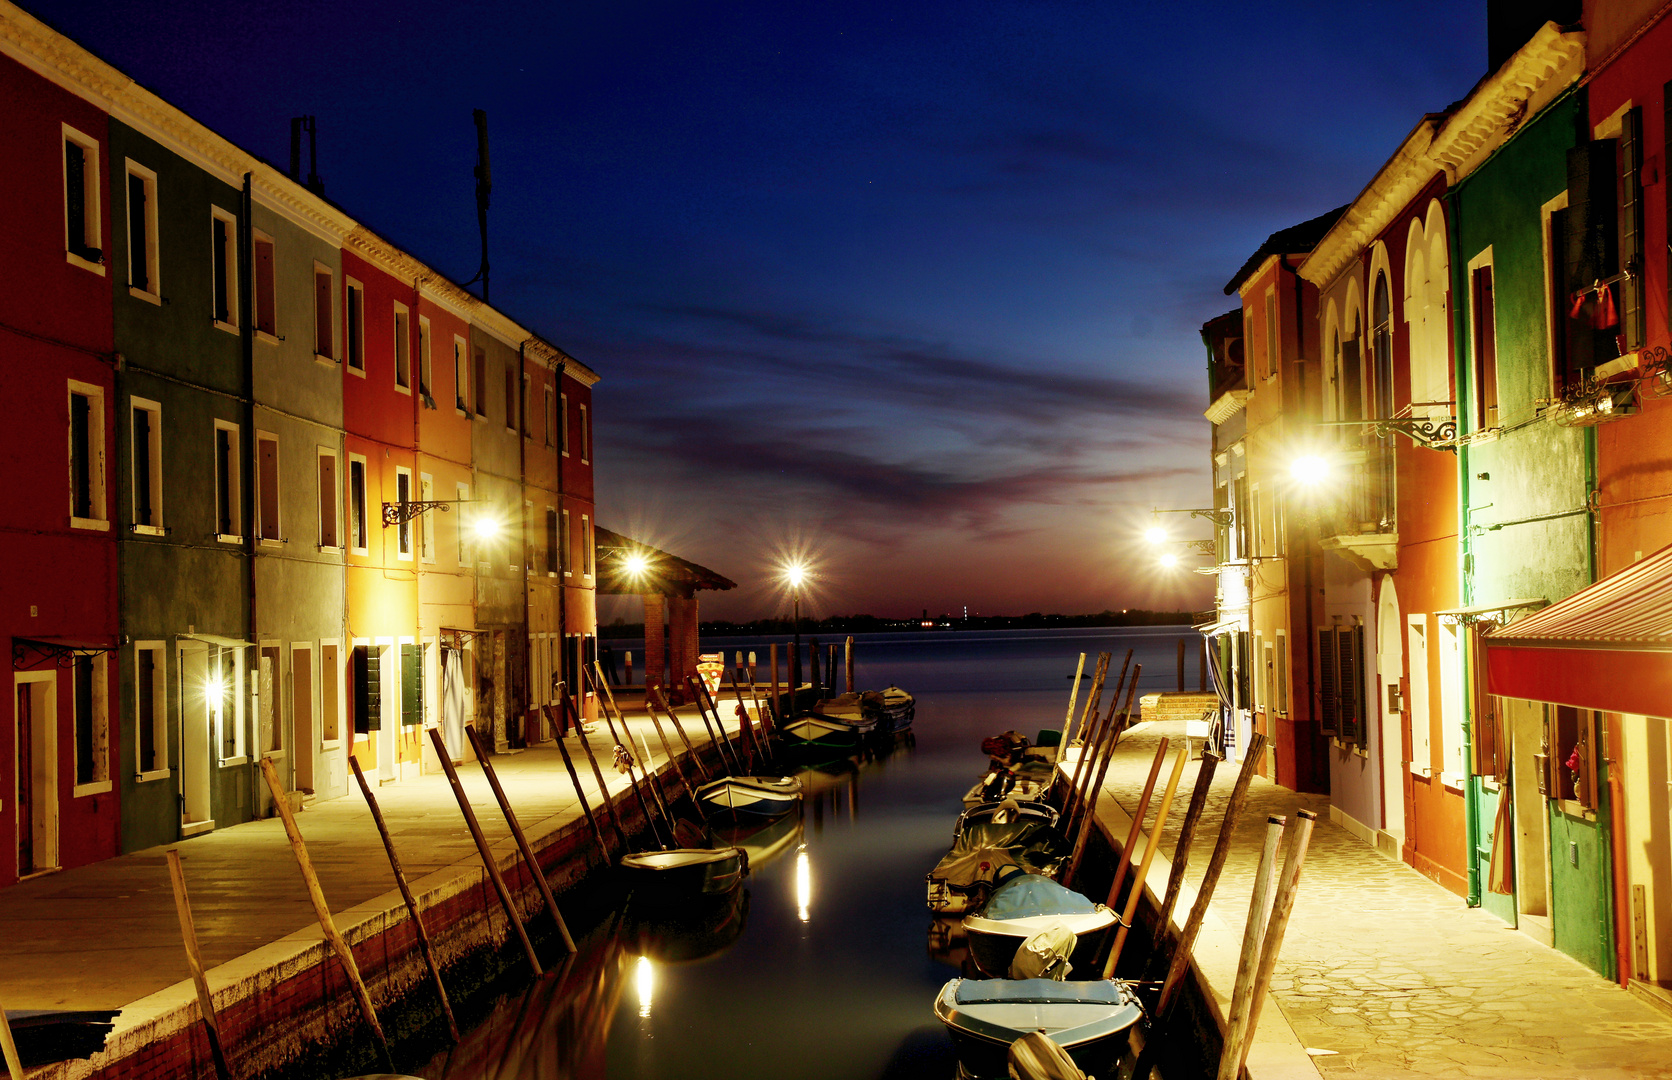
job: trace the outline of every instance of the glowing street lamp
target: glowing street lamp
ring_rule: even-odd
[[[1327,480],[1332,470],[1329,461],[1325,458],[1315,454],[1305,454],[1291,461],[1290,472],[1293,480],[1304,487],[1314,488]]]
[[[472,520],[472,531],[476,539],[480,542],[488,542],[497,538],[502,528],[501,522],[492,514],[480,513]]]
[[[642,552],[635,552],[626,556],[623,560],[623,570],[628,577],[635,580],[642,578],[649,570],[649,561]]]
[[[790,676],[791,682],[791,710],[793,713],[797,689],[800,682],[801,655],[800,648],[799,604],[802,587],[808,575],[805,566],[799,562],[791,562],[783,569],[783,579],[791,590],[793,605],[793,646]]]
[[[1167,531],[1158,524],[1152,526],[1145,531],[1145,538],[1148,543],[1154,546],[1159,546],[1167,541],[1168,537]]]
[[[1162,568],[1170,570],[1177,569],[1180,564],[1180,558],[1176,553],[1170,552],[1165,552],[1159,558],[1159,563]]]

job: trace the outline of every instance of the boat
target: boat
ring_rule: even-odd
[[[622,857],[618,865],[635,896],[650,902],[660,899],[674,901],[700,896],[722,894],[734,888],[748,872],[747,856],[739,847],[730,846],[721,848],[685,848],[629,854]]]
[[[962,799],[966,809],[983,803],[1013,799],[1020,803],[1042,803],[1048,795],[1053,778],[1049,772],[1043,773],[1021,767],[1011,768],[996,768],[981,777]]]
[[[694,798],[705,817],[778,817],[794,809],[801,799],[801,782],[794,777],[747,776],[728,776],[697,787]]]
[[[51,1064],[62,1061],[86,1059],[102,1051],[118,1010],[25,1010],[5,1010],[5,1018],[12,1031],[21,1064],[26,1067]]]
[[[927,905],[932,912],[944,915],[962,914],[979,909],[1001,882],[1019,874],[1054,874],[1067,859],[1071,847],[1055,828],[1034,817],[1001,823],[981,821],[968,826],[926,878]]]
[[[1042,874],[1019,874],[996,886],[987,902],[963,920],[971,958],[982,972],[994,978],[1007,978],[1017,950],[1027,938],[1050,927],[1065,927],[1073,932],[1076,942],[1068,959],[1074,970],[1082,973],[1100,969],[1099,960],[1118,921],[1114,912]]]
[[[852,719],[817,713],[807,713],[784,724],[779,731],[786,751],[812,750],[852,752],[858,749],[864,737],[875,730],[875,723],[856,716]]]
[[[1009,1077],[1008,1056],[1011,1045],[1028,1033],[1041,1033],[1064,1049],[1083,1073],[1101,1078],[1114,1076],[1117,1064],[1144,1012],[1126,983],[1106,980],[1060,982],[1048,979],[953,979],[945,984],[935,1002],[935,1014],[949,1031],[964,1075],[980,1079]]]
[[[1023,802],[1008,798],[1003,800],[982,802],[966,808],[956,820],[953,835],[954,841],[972,824],[989,821],[1002,824],[1012,820],[1035,819],[1043,821],[1046,825],[1056,826],[1059,812],[1047,803],[1038,801]]]

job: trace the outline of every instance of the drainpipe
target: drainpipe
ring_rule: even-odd
[[[559,670],[562,671],[562,656],[567,652],[567,587],[560,564],[557,578],[559,618],[558,636],[559,648]],[[561,510],[564,499],[564,471],[562,449],[559,436],[552,439],[558,501],[559,528],[562,524]],[[554,362],[554,408],[562,410],[564,398],[561,381],[566,368],[563,358],[559,355]],[[556,421],[560,433],[566,420],[566,414],[550,418]],[[581,716],[577,717],[577,727],[584,722],[584,696],[578,698],[583,711]],[[594,587],[597,583],[596,567],[594,563]],[[565,687],[566,694],[574,688]],[[559,551],[563,539],[559,536]],[[557,737],[562,739],[562,732],[558,731]]]
[[[257,634],[257,610],[255,492],[255,461],[259,446],[256,436],[254,399],[253,256],[253,200],[252,173],[246,172],[243,178],[238,229],[239,336],[242,365],[242,407],[245,438],[240,461],[241,483],[240,499],[246,563],[247,613],[247,638],[256,644],[255,669],[259,673],[259,638]],[[250,761],[249,815],[256,818],[260,800],[258,794],[260,747],[255,746],[250,727],[256,718],[247,717],[245,737],[251,738]]]
[[[1315,656],[1316,642],[1316,621],[1314,608],[1313,565],[1316,525],[1315,521],[1305,529],[1305,548],[1302,561],[1303,570],[1306,677],[1309,720],[1315,722],[1318,715],[1317,661]],[[1304,282],[1298,275],[1298,267],[1291,269],[1285,256],[1280,256],[1280,268],[1290,274],[1294,298],[1296,341],[1297,396],[1304,408],[1305,329],[1303,296]]]
[[[518,512],[521,523],[519,542],[523,549],[520,555],[523,571],[522,595],[525,687],[525,696],[532,693],[533,660],[530,630],[530,611],[529,592],[531,576],[527,513],[527,445],[528,433],[524,428],[528,411],[527,342],[527,338],[519,347],[519,366],[515,385],[518,390],[516,425],[518,434],[519,464]],[[522,725],[522,742],[527,746],[527,699],[519,713]]]

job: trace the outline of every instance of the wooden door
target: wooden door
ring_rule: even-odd
[[[16,688],[16,735],[17,829],[18,835],[17,874],[19,878],[35,872],[34,832],[33,747],[33,704],[32,683],[17,683]]]

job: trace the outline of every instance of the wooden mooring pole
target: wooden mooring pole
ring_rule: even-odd
[[[580,779],[561,733],[556,741],[577,797],[603,858],[603,864],[607,866],[614,860],[596,817],[584,794]],[[545,712],[549,721],[561,729],[559,722],[551,715],[551,707],[546,705],[541,707]]]
[[[598,786],[603,810],[607,811],[613,830],[620,842],[624,854],[632,850],[627,830],[623,824],[620,810],[611,798],[605,777],[597,761],[584,728],[584,718],[575,711],[572,698],[567,694],[566,684],[560,682],[559,707],[574,716],[579,743],[586,755]]]
[[[711,781],[713,776],[701,759],[685,732],[677,714],[667,701],[660,688],[653,688],[657,703],[669,718],[686,749],[686,756],[695,766],[699,774],[705,782]]]
[[[363,1017],[370,1028],[386,1065],[393,1073],[394,1064],[384,1032],[351,950],[337,928],[321,889],[304,841],[296,824],[285,792],[270,758],[262,757],[260,763],[261,771],[274,801],[323,933],[349,978]],[[439,738],[439,729],[431,729]]]
[[[1230,1031],[1222,1051],[1217,1080],[1235,1080],[1235,1073],[1240,1061],[1238,1030],[1246,1031],[1248,1006],[1260,958],[1260,948],[1269,915],[1273,866],[1286,824],[1286,819],[1279,815],[1270,815],[1262,850],[1251,893],[1250,905],[1234,983],[1227,1025]]]
[[[1132,852],[1153,794],[1154,788],[1170,744],[1170,738],[1162,737],[1159,742],[1132,820],[1111,885],[1111,896],[1119,893],[1121,884],[1130,865]],[[1064,883],[1071,883],[1079,865],[1076,857],[1069,875],[1063,879]],[[1095,798],[1092,812],[1088,819],[1095,817]],[[1076,845],[1075,856],[1080,854],[1080,846]],[[1110,901],[1107,906],[1115,908],[1114,902]]]
[[[771,685],[771,705],[776,718],[780,708],[780,696],[778,674],[778,646],[775,642],[769,645],[769,665],[771,673],[770,681]]]
[[[1111,717],[1104,740],[1105,745],[1095,772],[1082,803],[1080,828],[1069,865],[1068,876],[1062,879],[1066,882],[1073,880],[1084,854],[1096,813],[1096,805],[1106,779],[1108,769],[1126,725],[1127,713],[1123,711]],[[1139,665],[1134,669],[1132,682],[1134,687],[1143,665]],[[1161,757],[1158,753],[1155,767],[1159,768]]]
[[[845,690],[849,693],[856,693],[856,675],[854,640],[853,635],[848,635],[845,640]]]
[[[180,858],[177,849],[170,849],[166,853],[177,913],[183,941],[216,1074],[220,1080],[231,1080],[231,1074],[219,1036],[218,1019],[206,979]],[[24,1072],[9,1028],[0,1012],[0,1030],[4,1031],[6,1060],[13,1080],[24,1080]]]
[[[1077,667],[1071,686],[1071,693],[1065,717],[1064,726],[1061,736],[1061,746],[1065,749],[1072,732],[1074,713],[1081,682],[1085,670],[1086,653],[1080,652]]]
[[[460,1034],[428,933],[422,920],[418,904],[410,889],[401,863],[375,797],[356,757],[350,755],[349,759],[353,773],[367,803],[385,849],[396,882],[415,929],[415,935],[434,984],[452,1043],[457,1044],[460,1040]]]
[[[1,1007],[0,1009],[0,1060],[5,1064],[10,1080],[24,1080],[24,1072],[19,1053],[18,1053],[10,1026]],[[226,1080],[224,1073],[221,1073],[222,1080]]]
[[[511,927],[521,944],[532,973],[537,977],[543,974],[543,970],[524,926],[518,909],[493,857],[463,788],[439,728],[428,729],[445,773],[490,881],[494,888]]]
[[[1152,957],[1159,954],[1171,929],[1171,916],[1180,894],[1197,825],[1205,808],[1213,777],[1220,759],[1210,751],[1204,751],[1192,793],[1176,844],[1166,893],[1152,938],[1150,953]]]
[[[527,872],[536,885],[567,951],[572,953],[578,950],[560,911],[543,870],[498,779],[481,739],[471,723],[465,723],[465,732],[476,754],[478,762],[497,802],[517,846]]]
[[[1237,1067],[1231,1075],[1239,1075],[1246,1061],[1251,1043],[1270,984],[1292,910],[1299,879],[1317,817],[1312,811],[1300,810],[1297,814],[1297,822],[1290,835],[1290,842],[1279,879],[1278,890],[1271,912],[1260,954],[1260,961],[1248,1007],[1246,1024],[1240,1032],[1232,1032],[1238,1047]]]
[[[1181,749],[1175,757],[1174,767],[1164,792],[1154,825],[1146,843],[1144,854],[1133,877],[1120,918],[1120,926],[1103,970],[1103,979],[1112,978],[1132,924],[1138,903],[1142,896],[1150,867],[1167,823],[1185,765],[1189,758],[1188,747]],[[1113,908],[1117,904],[1122,875],[1118,875],[1108,897],[1107,906]],[[1129,858],[1130,844],[1123,856],[1123,863]],[[1142,807],[1138,820],[1142,821]]]

